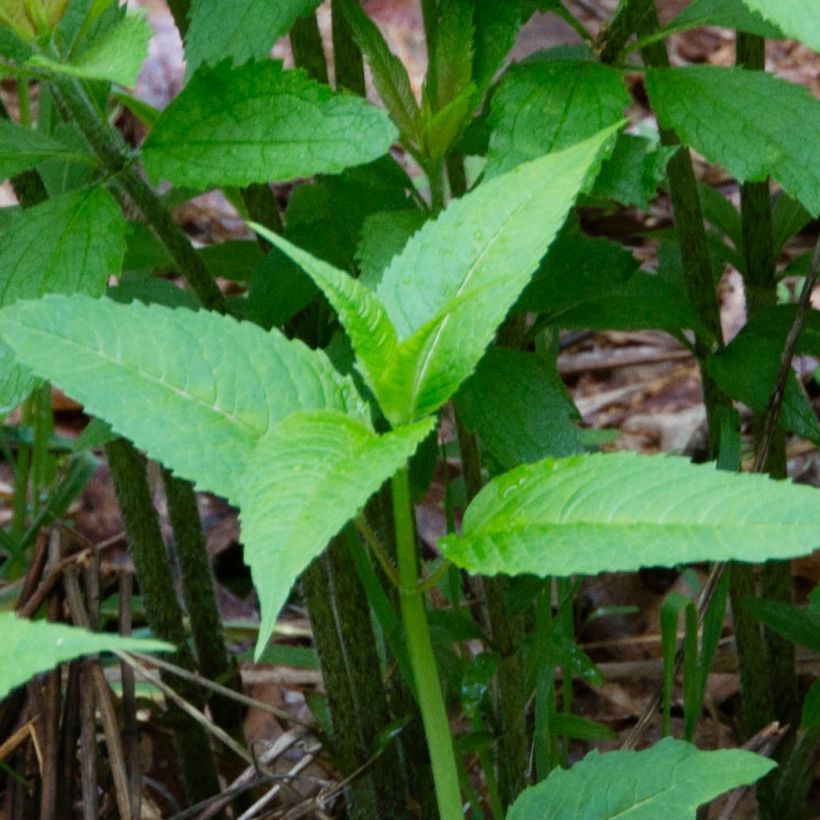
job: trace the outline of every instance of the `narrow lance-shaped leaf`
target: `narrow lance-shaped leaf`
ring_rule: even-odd
[[[669,820],[694,820],[699,806],[732,789],[754,783],[773,769],[776,764],[767,758],[742,750],[701,751],[691,744],[671,738],[665,738],[651,748],[640,751],[617,751],[601,754],[595,750],[569,769],[557,768],[541,783],[524,791],[515,802],[506,820],[561,820],[571,817],[575,820],[599,820],[627,817],[631,820],[656,820],[659,816]]]
[[[744,0],[694,0],[663,29],[666,34],[678,31],[707,26],[725,27],[771,39],[783,38],[783,32],[776,26],[766,22],[761,15],[751,10],[753,4],[744,5]]]
[[[21,303],[0,312],[0,336],[36,374],[52,380],[94,414],[187,480],[236,501],[239,481],[259,440],[281,419],[297,410],[331,408],[364,418],[366,410],[351,381],[339,375],[322,352],[312,351],[300,342],[287,340],[282,334],[216,314],[135,303],[124,305],[105,299],[47,297],[38,301]]]
[[[466,510],[462,534],[446,536],[439,543],[444,554],[459,566],[481,574],[526,574],[563,576],[634,570],[648,566],[673,566],[689,562],[734,560],[752,562],[788,558],[810,553],[820,546],[820,492],[813,488],[774,481],[763,476],[720,472],[713,465],[695,466],[683,458],[641,456],[625,453],[574,456],[561,460],[549,459],[512,470],[485,486]]]
[[[172,651],[175,647],[162,641],[124,637],[108,633],[93,633],[83,629],[45,621],[33,621],[17,617],[11,613],[0,613],[0,629],[4,639],[0,643],[0,701],[15,687],[23,684],[36,674],[47,671],[57,664],[85,655],[108,651],[120,650],[140,652],[157,652]]]
[[[353,95],[333,93],[328,87],[307,78],[302,71],[284,71],[279,63],[268,60],[248,63],[235,68],[226,61],[213,68],[201,67],[156,123],[142,147],[144,165],[154,179],[165,178],[178,185],[201,187],[283,181],[320,174],[336,173],[348,167],[366,163],[386,154],[397,133],[386,112]]]
[[[378,436],[360,422],[338,413],[315,411],[292,414],[273,429],[258,448],[245,476],[240,496],[242,533],[246,559],[251,567],[260,600],[262,614],[256,653],[258,658],[273,631],[276,619],[296,578],[325,547],[327,543],[363,506],[367,500],[412,454],[432,428],[433,418]]]
[[[647,71],[647,90],[661,125],[675,130],[684,142],[697,150],[711,161],[723,165],[741,182],[762,180],[770,175],[814,215],[820,214],[820,156],[811,141],[801,135],[820,132],[820,101],[814,99],[806,88],[774,77],[764,72],[706,66],[694,66],[674,69],[651,69]],[[725,122],[731,122],[734,126],[726,129]]]
[[[25,128],[6,120],[0,120],[0,178],[8,178],[33,167],[47,159],[81,159],[93,162],[91,155],[82,156],[74,149],[29,128]]]
[[[152,32],[144,13],[137,11],[126,16],[103,34],[98,40],[92,41],[91,46],[69,62],[58,62],[37,54],[30,59],[28,64],[35,67],[43,67],[55,72],[92,80],[107,80],[130,88],[135,86],[142,64],[148,55],[148,47]]]
[[[743,0],[746,6],[774,24],[789,36],[805,43],[816,51],[820,51],[820,7],[816,2],[804,0]]]
[[[249,60],[266,57],[276,40],[287,32],[298,17],[313,11],[319,4],[321,0],[222,0],[218,4],[208,0],[192,0],[189,14],[190,22],[186,37],[186,56],[187,70],[190,75],[202,63],[213,63],[226,57],[231,57],[237,65]]]

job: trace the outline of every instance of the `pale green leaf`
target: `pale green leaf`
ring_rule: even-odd
[[[379,29],[361,8],[357,0],[337,0],[350,26],[357,44],[367,59],[371,69],[375,88],[405,140],[412,144],[418,141],[417,129],[419,116],[419,107],[412,89],[407,71],[402,63],[391,51]]]
[[[607,820],[627,817],[631,820],[694,820],[699,806],[734,788],[753,784],[777,766],[773,761],[744,750],[732,749],[713,751],[701,751],[691,744],[671,738],[665,738],[649,749],[638,751],[617,751],[601,754],[595,749],[570,769],[557,768],[541,783],[524,791],[510,809],[506,820]]]
[[[152,32],[144,13],[139,11],[128,15],[109,29],[87,49],[83,51],[71,62],[58,62],[37,54],[29,60],[28,65],[45,68],[55,72],[85,79],[111,81],[130,88],[134,87],[141,67],[148,54],[148,46]]]
[[[397,357],[391,367],[380,376],[376,392],[385,414],[393,421],[419,418],[442,406],[474,368],[495,331],[522,290],[566,218],[574,200],[597,170],[602,150],[613,134],[612,128],[572,148],[537,159],[485,183],[460,200],[456,200],[434,221],[425,223],[386,270],[376,292],[397,331],[400,344]]]
[[[302,71],[284,71],[279,63],[261,60],[233,68],[226,61],[213,68],[201,67],[156,123],[141,149],[145,166],[152,178],[165,178],[178,185],[202,188],[226,185],[247,185],[254,182],[285,181],[321,173],[328,174],[372,161],[387,152],[397,133],[385,112],[356,96],[333,93],[328,87],[307,78]]]
[[[276,40],[287,32],[298,17],[311,12],[319,5],[320,0],[222,0],[218,3],[208,0],[193,0],[189,14],[190,22],[186,37],[186,62],[189,75],[203,63],[214,63],[226,57],[232,57],[236,64],[267,56]]]
[[[645,456],[625,453],[572,456],[562,460],[549,459],[512,470],[487,484],[467,508],[461,535],[450,535],[438,542],[445,555],[459,566],[484,575],[506,574],[569,575],[636,570],[648,566],[673,566],[688,562],[733,560],[755,562],[806,555],[820,547],[820,493],[814,488],[777,481],[758,475],[721,472],[712,465],[694,465],[685,459],[671,456]]]
[[[304,269],[324,294],[338,315],[350,338],[360,364],[360,369],[370,388],[375,390],[381,375],[395,358],[397,349],[396,332],[382,304],[372,291],[348,274],[315,257],[276,234],[259,225],[251,224],[253,229]]]
[[[248,468],[241,491],[241,525],[246,559],[252,571],[262,610],[256,654],[260,655],[273,631],[276,619],[296,578],[325,547],[327,543],[363,506],[367,500],[413,453],[432,428],[433,418],[378,436],[362,423],[338,413],[315,411],[293,414],[273,428],[258,448]]]
[[[492,130],[485,174],[489,178],[510,170],[521,163],[576,144],[621,121],[630,101],[621,72],[611,67],[590,61],[548,60],[516,66],[506,74],[492,98],[490,120]]]
[[[4,638],[0,644],[0,701],[15,688],[27,682],[32,676],[49,670],[59,663],[99,652],[119,650],[141,652],[159,652],[172,651],[175,647],[162,641],[124,637],[109,633],[95,633],[62,624],[22,619],[11,613],[0,613],[0,630]]]
[[[703,154],[707,159],[725,166],[739,181],[759,181],[771,176],[815,215],[820,214],[820,155],[805,135],[820,132],[820,104],[805,87],[790,83],[763,72],[707,66],[694,66],[674,69],[651,69],[647,71],[647,90],[661,125],[675,130],[684,142]]]
[[[750,10],[754,5],[748,2],[749,9],[744,4],[744,0],[694,0],[663,29],[668,33],[706,26],[723,27],[771,39],[782,38],[784,34],[777,27],[766,22],[760,14]]]
[[[277,331],[266,332],[255,325],[215,314],[134,302],[125,306],[106,299],[47,297],[39,301],[20,303],[0,313],[0,334],[22,362],[84,404],[88,412],[99,417],[182,477],[196,482],[198,486],[236,500],[239,480],[259,440],[281,419],[298,410],[329,408],[362,416],[367,412],[351,381],[339,375],[322,352],[312,351],[298,341],[290,341]]]
[[[456,398],[460,418],[468,429],[479,434],[482,445],[505,470],[523,463],[536,461],[547,456],[560,457],[584,451],[580,430],[575,423],[578,414],[555,369],[543,358],[531,353],[505,348],[491,348],[484,356],[473,374],[462,386]]]
[[[19,213],[9,226],[0,233],[0,307],[21,299],[33,299],[45,293],[82,293],[98,296],[104,293],[108,277],[119,272],[125,249],[126,222],[113,198],[100,186],[53,198]]]
[[[28,369],[18,363],[11,349],[0,340],[0,416],[4,415],[18,406],[29,394],[39,382]]]
[[[801,41],[808,45],[816,51],[820,51],[820,6],[813,0],[742,0],[748,7],[778,27],[790,37]]]
[[[91,157],[81,157],[76,150],[29,128],[24,128],[7,120],[0,120],[0,179],[8,178],[33,167],[47,159],[87,159],[91,162]]]

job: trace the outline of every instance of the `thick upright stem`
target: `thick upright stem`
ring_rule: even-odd
[[[199,671],[207,678],[240,692],[241,682],[235,661],[227,650],[216,599],[214,583],[194,489],[191,484],[163,470],[163,480],[167,498],[169,515],[174,533],[174,545],[182,576],[182,592],[189,618]],[[242,739],[243,707],[234,700],[216,695],[209,704],[215,723],[237,739]]]
[[[418,559],[408,474],[407,469],[402,467],[393,477],[392,486],[395,528],[396,532],[398,569],[401,588],[401,611],[417,698],[421,710],[432,766],[441,820],[456,820],[463,816],[458,776],[448,716],[440,683],[428,625],[423,596],[419,589]]]
[[[188,669],[194,669],[193,659],[187,647],[187,637],[183,621],[183,614],[177,599],[166,551],[146,474],[146,460],[128,441],[118,439],[106,445],[106,452],[134,562],[144,598],[147,621],[155,635],[174,644],[178,648],[171,661]],[[202,727],[173,704],[169,704],[168,711],[188,796],[194,804],[219,792],[218,776],[209,740]],[[182,697],[200,707],[199,690],[185,681],[171,678],[167,681]]]
[[[96,108],[78,80],[62,77],[53,79],[53,85],[65,108],[83,134],[87,142],[109,172],[116,177],[112,190],[122,200],[130,200],[137,206],[149,226],[168,251],[180,272],[205,308],[224,313],[228,312],[227,301],[185,234],[151,188],[132,166],[130,152],[119,133],[113,128]]]
[[[395,744],[391,743],[375,761],[370,761],[377,752],[378,736],[390,722],[390,717],[371,622],[367,599],[351,568],[346,546],[341,535],[333,540],[323,555],[314,560],[302,577],[302,586],[311,619],[333,726],[333,756],[343,775],[350,775],[370,762],[366,770],[350,783],[348,812],[353,820],[366,820],[378,816],[404,818],[409,816],[407,799]]]

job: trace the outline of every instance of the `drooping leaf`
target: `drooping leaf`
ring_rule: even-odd
[[[621,134],[616,142],[612,155],[603,164],[591,192],[592,197],[603,197],[627,205],[631,205],[646,209],[655,196],[666,171],[666,166],[676,150],[674,147],[661,146],[649,139],[629,134]]]
[[[771,176],[814,215],[820,214],[820,158],[810,143],[799,135],[820,130],[820,101],[814,99],[806,88],[777,78],[764,72],[706,66],[691,66],[677,69],[650,69],[647,73],[647,90],[660,123],[675,130],[684,142],[697,150],[711,161],[723,165],[740,181],[756,181]],[[734,127],[727,129],[723,124],[731,121]]]
[[[526,573],[563,576],[611,571],[633,571],[646,566],[668,566],[697,561],[733,560],[755,562],[807,554],[820,546],[820,494],[816,489],[773,480],[757,475],[721,472],[712,465],[695,466],[683,458],[666,456],[649,457],[625,453],[584,455],[523,465],[495,479],[478,494],[466,511],[461,535],[449,535],[438,543],[444,554],[459,566],[485,575]]]
[[[348,167],[367,163],[386,153],[397,134],[385,112],[355,96],[333,93],[329,88],[311,80],[301,71],[284,71],[280,64],[268,60],[248,63],[235,68],[225,61],[213,68],[201,67],[156,123],[142,147],[144,164],[152,177],[198,188],[226,185],[247,185],[254,182],[285,181],[322,173],[336,173]]]
[[[0,701],[16,687],[23,684],[36,674],[47,671],[57,664],[86,655],[107,651],[120,650],[142,652],[159,652],[172,651],[174,647],[163,641],[123,637],[109,633],[95,633],[62,624],[22,619],[11,613],[0,613],[0,627],[4,638],[0,646]]]
[[[190,20],[185,43],[187,70],[189,75],[203,63],[212,64],[229,56],[238,65],[250,59],[259,59],[267,56],[276,40],[287,32],[298,17],[311,12],[319,5],[320,0],[226,0],[216,4],[208,0],[192,0],[189,16]]]
[[[70,62],[58,62],[37,54],[29,60],[29,64],[36,67],[42,67],[58,73],[93,80],[107,80],[130,88],[135,86],[140,69],[148,54],[148,46],[152,32],[144,13],[138,11],[124,17],[102,35]]]
[[[29,128],[24,128],[6,120],[0,120],[0,178],[4,179],[34,167],[39,163],[49,158],[77,158],[78,154],[74,149]]]
[[[456,397],[460,418],[468,429],[479,434],[482,446],[488,450],[504,470],[549,456],[559,457],[584,451],[579,430],[575,423],[578,414],[557,374],[545,360],[533,354],[505,348],[490,348],[481,360],[475,372],[461,387]]]
[[[376,392],[385,414],[392,420],[418,418],[438,409],[455,391],[477,363],[495,331],[518,296],[563,223],[575,198],[598,170],[601,154],[613,135],[612,128],[576,146],[527,163],[502,176],[484,183],[460,200],[454,201],[436,220],[425,223],[385,271],[376,292],[397,331],[400,344],[397,359],[380,377]]]
[[[86,293],[95,297],[104,294],[108,277],[119,272],[125,250],[125,235],[127,225],[117,204],[104,188],[95,187],[51,199],[20,212],[9,227],[0,233],[0,306],[7,305],[19,299],[32,299],[45,293]]]
[[[797,39],[808,45],[816,51],[820,51],[820,8],[816,3],[803,0],[742,0],[748,8],[758,13],[764,18],[774,24],[791,38]]]
[[[276,619],[293,583],[302,571],[325,547],[327,543],[361,508],[367,500],[412,454],[432,428],[433,418],[378,436],[362,423],[339,413],[315,411],[293,414],[271,430],[256,451],[243,481],[240,497],[242,534],[246,559],[251,567],[262,610],[256,656],[260,655],[273,631]]]
[[[756,782],[777,765],[767,758],[742,750],[701,751],[691,744],[671,738],[665,738],[651,748],[640,751],[618,751],[601,754],[595,749],[569,770],[557,768],[541,783],[524,791],[511,808],[506,820],[560,820],[571,817],[575,820],[605,820],[627,816],[632,820],[656,820],[659,816],[669,820],[694,820],[699,806],[734,788]]]
[[[339,4],[350,26],[357,44],[367,59],[371,69],[375,87],[401,134],[403,139],[412,144],[418,142],[418,131],[419,107],[412,89],[407,71],[402,63],[390,50],[379,29],[361,8],[357,0],[339,0]]]
[[[254,325],[204,311],[176,310],[136,302],[126,305],[80,297],[47,297],[39,301],[22,303],[0,312],[0,334],[22,361],[38,375],[52,380],[85,407],[178,474],[236,502],[238,482],[259,440],[282,418],[298,410],[329,408],[362,416],[366,413],[351,381],[340,376],[321,352],[310,350],[300,342],[288,340],[277,331],[266,332]]]
[[[766,22],[761,15],[751,10],[752,4],[744,5],[744,0],[694,0],[664,28],[666,32],[674,32],[706,26],[723,27],[771,39],[783,38],[783,32],[776,26]]]
[[[506,74],[492,98],[490,124],[492,129],[485,175],[489,178],[501,174],[524,162],[580,142],[621,120],[630,100],[620,71],[596,62],[568,60],[548,60],[516,66]]]
[[[764,413],[775,385],[778,368],[788,332],[794,318],[795,306],[782,306],[762,313],[747,324],[728,346],[710,356],[707,365],[709,372],[718,384],[727,394],[744,403],[757,413]],[[809,400],[794,373],[790,372],[786,382],[780,420],[782,427],[810,440],[820,443],[820,424]],[[820,356],[820,312],[812,310],[807,313],[802,333],[798,340],[796,352]]]

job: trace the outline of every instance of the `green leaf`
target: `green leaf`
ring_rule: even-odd
[[[549,60],[516,66],[507,73],[492,98],[490,122],[492,129],[485,175],[490,178],[510,170],[521,163],[580,142],[620,121],[630,102],[621,71],[592,61]]]
[[[644,209],[648,208],[650,200],[654,198],[658,188],[665,175],[667,164],[676,151],[675,147],[660,146],[653,140],[629,134],[621,134],[616,142],[612,155],[603,164],[591,192],[592,197],[603,197],[627,205],[632,205]]]
[[[723,27],[771,39],[783,38],[783,32],[773,25],[766,22],[760,14],[750,10],[752,3],[747,3],[748,9],[744,4],[744,0],[694,0],[663,29],[669,33],[707,26]]]
[[[802,135],[820,131],[820,104],[805,87],[790,83],[763,72],[707,66],[694,66],[674,69],[651,69],[647,71],[646,83],[651,102],[661,125],[675,130],[684,142],[703,154],[709,160],[723,165],[741,182],[762,180],[771,175],[814,215],[820,214],[820,156]],[[732,128],[724,127],[725,122],[732,122]]]
[[[247,470],[240,496],[242,533],[246,559],[251,567],[262,610],[256,656],[260,656],[273,632],[276,619],[296,578],[325,547],[327,543],[363,506],[367,500],[412,454],[433,427],[432,418],[379,437],[362,423],[338,413],[315,411],[293,414],[272,429],[258,448]]]
[[[106,299],[47,297],[39,301],[22,303],[0,312],[0,335],[36,374],[55,382],[96,416],[183,477],[236,502],[238,484],[256,446],[272,425],[297,410],[329,408],[362,416],[367,413],[350,380],[340,376],[321,352],[313,351],[275,331],[267,332],[254,325],[204,311],[177,310],[134,302],[125,306]]]
[[[523,21],[519,4],[514,2],[500,2],[496,0],[475,0],[474,23],[475,21],[473,68],[473,80],[480,93],[488,87],[515,43],[515,39]]]
[[[418,144],[418,123],[420,112],[406,69],[399,59],[392,53],[379,29],[361,8],[357,0],[337,0],[352,30],[354,39],[369,63],[375,88],[399,130],[403,139],[411,144]]]
[[[574,147],[519,166],[509,173],[484,183],[460,200],[455,201],[433,221],[425,223],[386,270],[376,292],[397,331],[399,342],[398,356],[391,367],[379,377],[376,394],[386,415],[393,421],[417,418],[435,411],[456,391],[478,362],[495,331],[522,290],[563,223],[577,195],[597,172],[602,151],[613,135],[612,128]]]
[[[820,7],[816,3],[803,0],[743,0],[746,6],[774,24],[790,37],[801,41],[808,45],[816,51],[820,51]]]
[[[787,334],[794,317],[795,306],[781,306],[759,315],[746,325],[729,345],[708,358],[707,369],[720,388],[734,398],[744,403],[757,413],[764,413],[775,385],[777,373]],[[782,410],[779,421],[782,427],[820,444],[820,426],[811,403],[794,373],[790,372],[785,386]],[[820,312],[812,310],[808,312],[796,349],[798,353],[820,355]]]
[[[648,329],[652,328],[673,331],[700,327],[699,319],[683,293],[674,283],[664,277],[639,270],[639,263],[625,247],[600,238],[593,238],[577,231],[568,231],[561,234],[551,247],[538,272],[522,294],[516,306],[516,310],[538,312],[540,321],[563,328],[581,328],[619,330]]]
[[[742,750],[701,751],[691,744],[666,737],[650,749],[639,751],[618,751],[600,754],[596,749],[568,770],[557,768],[541,783],[524,791],[508,813],[507,820],[595,820],[628,817],[632,820],[694,820],[698,807],[731,789],[756,782],[777,765],[767,758]]]
[[[482,444],[505,470],[523,463],[536,461],[547,456],[558,457],[580,452],[584,449],[575,420],[578,414],[556,372],[544,359],[533,354],[504,348],[491,348],[483,357],[475,372],[461,387],[456,399],[460,417],[468,429],[479,434]]]
[[[8,178],[33,167],[46,159],[61,158],[77,159],[78,155],[77,151],[32,129],[22,127],[6,120],[0,120],[0,179]],[[90,155],[82,158],[93,161]]]
[[[428,21],[432,41],[427,44],[430,54],[423,93],[422,110],[436,112],[443,109],[461,94],[471,82],[473,65],[474,5],[475,0],[438,0],[432,19]]]
[[[816,489],[773,480],[757,475],[721,472],[712,465],[695,466],[683,458],[664,456],[651,457],[625,453],[574,456],[561,460],[549,459],[513,470],[487,484],[467,508],[461,535],[448,535],[438,543],[445,555],[459,566],[485,575],[526,573],[563,576],[634,570],[647,566],[673,566],[688,562],[733,560],[755,562],[808,554],[820,545],[820,494]]]
[[[366,218],[362,226],[361,237],[356,252],[356,258],[360,271],[360,281],[373,290],[377,287],[384,271],[393,259],[403,248],[411,237],[426,222],[427,216],[423,211],[416,209],[375,213]]]
[[[157,652],[172,651],[174,647],[163,641],[129,638],[107,633],[93,633],[86,630],[55,623],[27,620],[10,613],[0,613],[0,628],[4,638],[0,646],[0,701],[15,688],[23,684],[36,674],[47,671],[57,664],[83,656],[100,652],[119,650],[142,652]]]
[[[189,14],[190,22],[186,37],[186,62],[189,75],[203,63],[213,64],[226,57],[231,57],[237,65],[251,59],[259,59],[267,56],[276,40],[287,32],[298,17],[312,12],[319,4],[320,0],[224,0],[216,5],[210,0],[193,0]]]
[[[747,598],[742,601],[743,610],[761,622],[767,627],[792,642],[806,647],[815,652],[820,651],[820,614],[814,608],[801,609],[782,601],[753,598]]]
[[[227,185],[244,186],[254,182],[285,181],[322,173],[336,173],[350,166],[365,164],[386,153],[397,135],[385,112],[355,96],[333,93],[329,88],[311,80],[301,71],[284,71],[277,62],[251,62],[233,69],[226,61],[213,68],[201,67],[156,123],[142,148],[143,162],[153,179],[166,178],[175,184],[203,188]]]
[[[0,340],[0,417],[16,408],[29,394],[39,382],[28,369],[19,364],[11,349]]]
[[[811,220],[811,216],[801,203],[789,196],[785,192],[781,192],[776,198],[772,211],[773,249],[775,254],[779,253],[790,239],[801,231]]]
[[[141,67],[148,54],[148,45],[153,32],[143,12],[137,11],[126,16],[108,30],[87,49],[81,52],[78,57],[67,63],[54,61],[37,54],[28,61],[28,65],[45,68],[58,73],[91,80],[104,80],[117,83],[128,88],[134,87]]]
[[[108,277],[119,272],[125,249],[126,222],[113,198],[102,187],[95,187],[51,199],[20,212],[8,227],[0,233],[0,307],[21,299],[31,299],[46,293],[84,293],[95,296],[104,293]]]
[[[806,729],[813,728],[820,728],[820,680],[815,680],[812,684],[804,699],[802,708],[801,719],[801,727]]]

